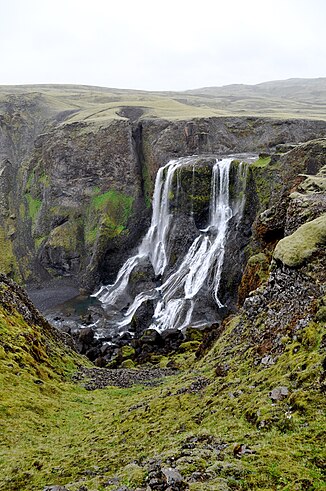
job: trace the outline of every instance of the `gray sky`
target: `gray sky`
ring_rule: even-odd
[[[87,84],[111,87],[153,90],[179,90],[236,83],[253,83],[295,77],[326,77],[326,0],[166,0],[164,2],[141,0],[0,0],[0,84],[65,83]]]

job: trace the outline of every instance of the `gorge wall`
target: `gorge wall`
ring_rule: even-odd
[[[1,168],[0,205],[0,239],[1,245],[0,262],[1,270],[23,283],[37,283],[60,277],[70,279],[79,287],[91,291],[98,282],[112,281],[121,265],[139,241],[149,224],[151,198],[157,170],[171,158],[195,154],[221,154],[245,152],[267,152],[286,143],[296,143],[323,136],[326,129],[325,121],[275,120],[266,118],[234,117],[168,121],[159,119],[132,121],[126,118],[104,120],[100,122],[89,121],[69,122],[70,110],[50,111],[41,95],[9,97],[1,106],[0,131]],[[245,212],[249,234],[250,225],[260,207],[265,207],[269,194],[280,178],[272,165],[267,168],[258,166],[250,173],[252,199]]]

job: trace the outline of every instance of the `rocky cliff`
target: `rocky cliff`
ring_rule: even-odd
[[[47,96],[40,94],[7,95],[1,106],[1,132],[0,239],[1,243],[0,264],[3,271],[24,283],[41,282],[58,277],[68,278],[79,287],[90,291],[101,281],[111,281],[122,263],[137,243],[148,225],[150,203],[155,176],[158,168],[172,158],[184,155],[238,152],[262,152],[286,143],[297,143],[325,134],[326,125],[324,121],[282,120],[247,117],[242,118],[228,117],[173,121],[154,119],[137,121],[138,116],[124,108],[119,118],[71,121],[70,116],[79,110],[61,102],[59,106],[51,106]]]

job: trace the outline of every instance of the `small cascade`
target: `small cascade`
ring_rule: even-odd
[[[238,173],[236,181],[236,198],[230,199],[230,172],[232,157],[215,161],[212,171],[208,224],[193,241],[188,251],[178,263],[177,267],[166,277],[166,271],[169,264],[169,243],[174,217],[171,211],[171,202],[172,186],[175,181],[174,177],[180,168],[192,165],[193,176],[191,185],[193,194],[195,165],[193,156],[172,161],[160,169],[157,174],[153,199],[153,209],[151,225],[135,255],[127,260],[120,270],[114,284],[102,287],[95,295],[102,303],[105,309],[114,312],[112,323],[117,330],[122,331],[126,330],[140,306],[149,300],[155,304],[155,310],[150,327],[160,331],[174,328],[183,329],[191,324],[199,325],[194,318],[198,305],[202,302],[204,296],[210,295],[219,309],[224,306],[218,296],[224,259],[228,225],[231,218],[239,221],[243,212],[245,180],[247,168],[246,164],[238,164]],[[131,272],[144,261],[150,261],[157,279],[165,277],[161,285],[140,293],[125,305]],[[178,202],[179,180],[177,173],[176,179],[177,185],[176,202]],[[122,316],[120,311],[124,307],[128,308]]]

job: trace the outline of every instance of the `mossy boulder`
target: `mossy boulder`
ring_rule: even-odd
[[[121,356],[124,360],[128,359],[132,359],[135,355],[135,350],[132,346],[126,345],[127,346],[123,346],[120,351]]]
[[[121,362],[120,367],[126,369],[134,369],[135,367],[135,363],[130,359],[126,359]]]
[[[299,267],[315,253],[317,252],[319,248],[324,247],[326,243],[326,214],[323,215],[303,225],[291,235],[279,241],[275,249],[274,254],[275,259],[290,267]]]

